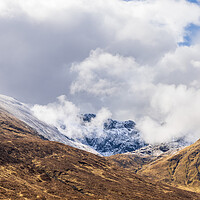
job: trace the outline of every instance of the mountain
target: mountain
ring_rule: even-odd
[[[200,192],[200,140],[197,141],[197,142],[183,149],[172,155],[164,157],[153,162],[143,167],[141,171],[139,171],[139,175],[140,174],[159,180],[169,183],[175,186],[177,186],[181,188],[190,189],[190,190]]]
[[[20,102],[14,98],[2,95],[0,95],[0,108],[2,108],[31,127],[43,137],[51,141],[55,141],[63,143],[74,147],[88,151],[97,154],[99,153],[92,148],[79,142],[72,139],[63,134],[55,127],[45,123],[40,120],[34,116],[29,106],[25,104]]]
[[[116,120],[108,119],[104,124],[103,131],[102,135],[98,133],[98,130],[96,131],[93,130],[92,134],[87,135],[84,137],[79,139],[82,143],[88,145],[104,156],[109,156],[111,155],[124,153],[133,151],[140,148],[145,146],[146,144],[142,138],[141,139],[140,132],[136,129],[135,124],[136,126],[135,122],[131,121],[132,120],[122,122]],[[82,117],[84,123],[90,123],[92,119],[93,119],[97,116],[94,114],[84,114]]]
[[[4,110],[0,108],[0,195],[0,199],[17,199],[21,200],[28,199],[54,200],[59,199],[85,199],[89,200],[102,199],[116,200],[131,199],[140,199],[138,200],[151,199],[157,200],[161,199],[178,200],[200,199],[200,194],[183,190],[164,184],[153,182],[147,178],[145,178],[113,165],[102,157],[61,143],[49,141],[40,136],[34,129]]]
[[[13,98],[2,95],[0,95],[0,107],[3,108],[16,117],[31,127],[36,131],[42,136],[47,139],[51,141],[57,141],[86,151],[105,156],[110,156],[112,155],[133,152],[137,154],[141,152],[150,152],[150,149],[154,148],[153,152],[162,153],[162,150],[157,151],[156,148],[151,145],[146,144],[142,138],[140,132],[137,130],[135,122],[130,120],[126,121],[119,121],[111,119],[106,120],[102,127],[95,126],[91,128],[93,121],[97,116],[94,114],[86,114],[79,116],[81,123],[79,128],[84,133],[79,137],[75,136],[71,136],[68,132],[68,127],[64,124],[59,125],[59,127],[55,127],[44,122],[35,117],[34,114],[28,105],[20,102]],[[183,143],[180,139],[176,141],[176,145],[167,144],[170,149],[173,150],[175,146],[185,146],[189,144]],[[144,153],[140,154],[143,156]],[[151,156],[154,157],[154,155]]]
[[[175,153],[184,148],[184,147],[190,145],[183,139],[173,141],[159,144],[151,145],[150,144],[140,148],[134,151],[122,154],[113,155],[107,158],[109,161],[116,165],[127,169],[132,171],[136,173],[140,170],[146,165],[154,161]]]
[[[139,131],[135,128],[135,124],[132,120],[121,122],[116,120],[108,119],[104,124],[103,130],[103,134],[99,134],[99,129],[94,129],[87,131],[84,137],[74,138],[76,137],[67,136],[67,128],[64,124],[60,127],[55,127],[44,122],[35,117],[33,113],[28,105],[20,102],[13,98],[2,95],[0,95],[0,107],[6,110],[17,118],[21,120],[37,131],[40,135],[51,141],[57,141],[65,144],[97,154],[100,154],[104,156],[107,156],[120,153],[124,153],[136,150],[137,149],[146,145],[142,139]],[[94,114],[85,114],[80,117],[82,121],[82,128],[83,130],[87,128],[87,124],[91,122],[92,119],[97,116]]]

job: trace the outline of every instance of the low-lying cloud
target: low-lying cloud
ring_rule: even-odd
[[[62,95],[63,96],[58,97],[56,102],[47,104],[48,105],[41,106],[43,105],[34,105],[31,109],[35,116],[39,119],[45,122],[58,128],[59,131],[65,135],[73,139],[80,139],[84,137],[85,136],[89,137],[90,135],[94,134],[98,137],[104,134],[103,130],[105,121],[111,117],[111,113],[105,108],[103,108],[97,112],[97,114],[95,118],[91,119],[91,122],[84,122],[79,108],[71,102],[67,100],[66,96]]]

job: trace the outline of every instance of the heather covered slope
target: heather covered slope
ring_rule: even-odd
[[[9,113],[5,110],[0,107],[0,136],[1,142],[5,140],[9,141],[13,139],[25,139],[23,138],[30,139],[36,139],[41,138],[45,140],[47,138],[45,138],[37,133],[37,131],[36,131],[25,123],[15,117]]]
[[[34,131],[23,123],[8,114],[1,112],[0,117],[1,124],[0,127],[0,199],[88,199],[174,199],[200,199],[200,194],[189,192],[165,185],[154,183],[130,172],[112,165],[103,158],[93,154],[71,147],[56,142],[52,142],[40,139]]]
[[[113,164],[117,164],[116,165],[127,169],[132,171],[136,173],[140,170],[146,165],[152,162],[162,158],[173,154],[179,151],[185,147],[183,146],[187,146],[190,145],[183,140],[176,140],[170,142],[152,145],[147,145],[134,151],[123,154],[119,154],[108,157],[106,159]]]
[[[105,159],[114,165],[121,167],[125,169],[134,172],[132,173],[137,173],[143,166],[153,161],[152,160],[150,157],[145,157],[139,156],[132,154],[116,154],[118,155],[114,155],[107,157],[105,157]]]
[[[40,117],[34,114],[34,113],[30,106],[8,96],[0,95],[0,107],[7,111],[18,119],[22,121],[32,128],[37,131],[37,133],[51,141],[55,141],[96,154],[100,154],[104,156],[108,156],[116,154],[120,154],[135,151],[144,152],[141,154],[147,154],[148,156],[151,151],[153,157],[156,152],[156,156],[163,153],[163,151],[169,150],[170,151],[178,147],[186,146],[190,145],[183,140],[185,138],[174,141],[169,144],[163,146],[159,144],[157,148],[147,144],[145,142],[142,138],[139,130],[137,130],[135,122],[131,120],[125,121],[120,121],[109,119],[105,119],[105,121],[101,121],[98,115],[92,114],[84,114],[76,115],[75,120],[71,120],[70,118],[64,119],[69,114],[63,113],[62,117],[56,118],[50,123],[47,119],[46,123],[45,120],[48,116],[53,114],[51,112],[47,115]],[[66,107],[64,108],[59,108],[62,110],[67,110],[70,108]],[[53,116],[60,116],[56,112]],[[40,106],[38,109],[41,110]]]
[[[187,147],[182,150],[171,156],[168,156],[151,163],[150,164],[143,167],[141,171],[139,171],[139,173],[146,176],[151,177],[157,180],[161,180],[167,183],[170,183],[175,186],[186,189],[191,189],[189,190],[200,192],[200,140],[197,141],[197,142]]]
[[[65,135],[60,132],[57,128],[44,122],[43,122],[34,116],[29,106],[11,97],[0,95],[0,108],[5,110],[11,114],[13,116],[18,119],[22,121],[30,127],[34,129],[42,137],[46,138],[51,141],[55,141],[59,142],[81,149],[91,152],[95,154],[99,154],[95,150],[90,147],[79,142],[74,140],[74,138],[70,139]]]

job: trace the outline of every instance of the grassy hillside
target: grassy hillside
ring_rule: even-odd
[[[193,191],[200,192],[200,140],[190,146],[185,148],[174,155],[163,158],[151,163],[150,164],[143,167],[141,171],[138,173],[155,179],[164,181],[164,182],[172,184],[172,185],[180,187],[180,188],[189,189]]]
[[[140,156],[132,154],[117,154],[112,156],[106,157],[105,156],[106,160],[107,160],[114,165],[118,166],[119,167],[126,168],[124,169],[129,170],[135,173],[136,173],[145,165],[151,162],[152,162],[152,158],[147,156]]]
[[[84,151],[55,142],[46,141],[39,138],[36,132],[26,125],[2,110],[0,112],[0,199],[71,199],[106,199],[110,200],[115,199],[174,199],[200,199],[200,195],[196,193],[186,191],[162,184],[158,184],[124,169],[113,165],[103,158]]]

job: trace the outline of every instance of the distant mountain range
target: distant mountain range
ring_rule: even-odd
[[[142,153],[150,154],[158,156],[163,153],[169,150],[169,152],[174,151],[182,147],[189,145],[182,139],[177,140],[164,144],[150,145],[146,143],[142,138],[139,130],[137,130],[135,122],[130,120],[126,121],[120,121],[109,119],[105,122],[102,128],[103,132],[99,135],[99,129],[93,129],[89,134],[85,134],[81,137],[75,137],[67,135],[67,127],[61,124],[60,127],[55,127],[44,122],[35,117],[29,106],[16,100],[8,96],[0,95],[0,106],[16,117],[24,122],[34,129],[43,137],[49,140],[53,141],[57,141],[86,151],[105,156],[108,156],[137,151],[134,153]],[[82,121],[81,125],[83,129],[87,128],[87,124],[91,123],[91,121],[97,116],[94,114],[84,114],[80,116],[81,121]]]

